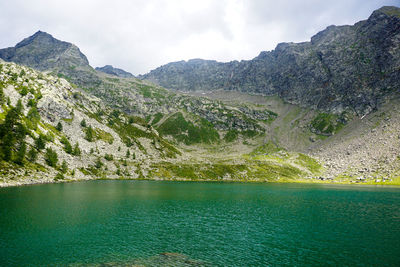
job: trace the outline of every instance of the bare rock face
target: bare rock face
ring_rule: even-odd
[[[367,114],[378,107],[389,95],[398,93],[400,82],[400,9],[396,7],[383,7],[373,12],[367,20],[359,22],[352,26],[331,26],[312,37],[310,42],[296,43],[280,43],[275,50],[260,53],[256,58],[248,61],[222,63],[200,59],[170,63],[160,67],[139,78],[149,80],[167,88],[186,91],[233,90],[270,95],[278,95],[288,102],[331,112],[339,113],[345,110],[351,110],[360,116]]]

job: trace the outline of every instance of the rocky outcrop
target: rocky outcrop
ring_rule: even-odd
[[[255,93],[266,95],[278,95],[288,102],[331,112],[339,113],[345,110],[351,110],[360,116],[367,114],[378,107],[387,96],[398,93],[400,81],[400,9],[396,7],[383,7],[373,12],[367,20],[359,22],[352,26],[330,26],[312,37],[310,42],[296,43],[284,43],[278,44],[275,50],[260,53],[256,58],[248,61],[234,61],[227,63],[197,59],[193,60],[176,62],[162,66],[139,78],[149,80],[167,88],[185,91],[205,91],[221,89]]]
[[[133,78],[134,76],[134,75],[130,73],[118,68],[114,68],[114,67],[110,65],[106,65],[103,67],[96,67],[95,70],[105,73],[115,76],[121,77],[124,78]]]

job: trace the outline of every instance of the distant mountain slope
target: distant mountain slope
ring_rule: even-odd
[[[361,21],[352,26],[331,26],[312,37],[310,42],[296,43],[280,43],[275,50],[267,52],[261,52],[259,56],[249,61],[222,63],[200,59],[170,63],[153,70],[149,73],[139,77],[156,83],[164,87],[177,90],[188,91],[201,90],[205,91],[221,89],[257,93],[268,95],[277,95],[289,102],[305,106],[339,113],[346,109],[352,110],[359,115],[364,115],[377,108],[387,95],[398,92],[400,84],[400,9],[396,7],[382,7],[372,13],[368,20]]]
[[[106,65],[103,67],[96,67],[95,70],[99,71],[112,75],[125,78],[133,78],[134,76],[134,75],[130,73],[118,68],[114,68],[114,67],[110,65]]]

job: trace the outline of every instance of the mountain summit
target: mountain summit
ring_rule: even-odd
[[[7,61],[12,61],[16,63],[25,65],[40,70],[48,70],[56,68],[63,68],[75,66],[88,66],[89,63],[85,55],[80,51],[78,47],[73,44],[56,39],[51,35],[45,32],[39,31],[33,35],[19,42],[15,47],[6,48],[0,50],[0,57]]]
[[[0,56],[3,60],[27,66],[42,71],[50,71],[62,76],[69,78],[73,82],[79,85],[83,85],[89,82],[94,83],[98,82],[98,79],[94,73],[93,69],[89,64],[87,57],[83,54],[77,46],[68,42],[58,40],[46,32],[39,31],[18,43],[15,47],[0,49]]]
[[[110,65],[106,65],[103,67],[96,67],[95,69],[98,71],[100,71],[111,75],[120,77],[125,78],[130,78],[134,77],[134,75],[130,73],[118,68],[114,68],[114,67]]]

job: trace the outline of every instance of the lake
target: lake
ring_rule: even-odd
[[[4,188],[0,188],[0,266],[131,266],[136,264],[146,266],[332,266],[400,266],[400,189],[387,187],[330,185],[243,183],[134,181],[103,181],[97,181]]]

